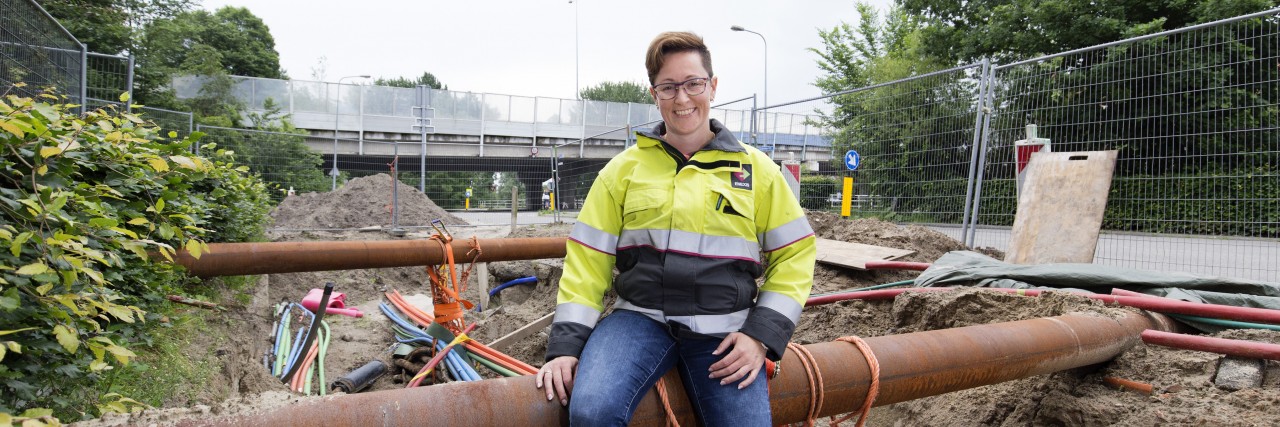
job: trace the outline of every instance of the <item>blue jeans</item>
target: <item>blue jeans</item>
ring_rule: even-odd
[[[576,373],[569,406],[570,426],[627,426],[640,401],[663,375],[673,367],[678,369],[697,417],[705,426],[772,426],[766,381],[762,372],[753,384],[739,391],[737,382],[720,386],[720,379],[711,379],[709,366],[722,357],[711,354],[720,343],[722,339],[675,338],[665,325],[634,311],[616,310],[598,323],[585,345]]]

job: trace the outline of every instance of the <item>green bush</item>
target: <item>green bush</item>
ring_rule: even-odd
[[[127,346],[150,340],[145,321],[155,316],[149,308],[163,304],[165,293],[181,293],[183,285],[193,283],[175,265],[159,261],[170,259],[179,248],[199,257],[209,241],[238,241],[259,238],[268,208],[265,186],[210,145],[211,158],[192,156],[189,148],[201,136],[197,133],[180,140],[169,140],[136,115],[101,109],[79,117],[56,96],[44,94],[37,100],[9,95],[0,102],[0,422],[18,423],[27,418],[75,419],[134,409],[140,404],[116,393],[86,397],[105,372],[127,364],[135,355]]]

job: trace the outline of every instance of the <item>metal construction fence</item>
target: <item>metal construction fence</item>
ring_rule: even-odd
[[[24,96],[31,97],[50,89],[69,97],[73,102],[83,104],[86,94],[85,68],[87,60],[87,50],[81,43],[46,12],[33,0],[0,0],[0,83],[8,91]],[[15,83],[24,83],[25,87],[16,87]]]
[[[851,90],[803,102],[828,102],[832,105],[833,151],[857,150],[863,157],[859,170],[805,180],[802,186],[802,202],[811,209],[838,205],[843,175],[854,179],[852,214],[931,226],[973,246],[1007,249],[1016,208],[1014,142],[1027,138],[1026,126],[1034,123],[1055,152],[1117,150],[1118,156],[1095,263],[1280,281],[1280,72],[1280,9],[1264,12],[1004,65],[977,64]]]
[[[421,107],[432,110],[435,134],[476,137],[481,147],[495,139],[514,138],[581,140],[592,134],[594,139],[619,141],[629,139],[624,128],[658,120],[660,116],[654,104],[612,102],[451,91],[423,87],[413,88],[232,76],[233,94],[252,112],[278,111],[289,116],[295,127],[303,129],[334,129],[374,140],[388,140],[392,134],[414,134]],[[754,108],[753,103],[741,103],[732,108],[715,108],[709,116],[722,122],[742,139],[770,150],[781,146],[808,157],[819,156],[825,160],[829,154],[826,132],[818,127],[816,115],[768,111]],[[196,98],[210,78],[202,76],[182,76],[174,79],[173,88],[178,99]],[[754,134],[753,108],[759,120],[767,122],[769,128]]]
[[[935,228],[971,246],[1007,250],[1017,203],[1014,146],[1034,124],[1056,152],[1117,150],[1118,156],[1095,263],[1280,281],[1280,31],[1280,8],[1263,12],[1007,64],[984,62],[910,76],[814,98],[758,107],[753,97],[714,107],[710,114],[745,141],[773,153],[776,160],[800,160],[806,165],[799,196],[805,208],[839,213],[847,196],[852,217],[872,217]],[[607,158],[632,143],[630,131],[651,126],[661,116],[653,105],[433,90],[234,77],[235,92],[253,112],[280,109],[302,133],[195,126],[190,113],[143,107],[141,114],[183,137],[195,129],[207,133],[202,142],[234,150],[238,159],[273,185],[280,198],[287,191],[329,191],[347,180],[385,173],[422,192],[445,209],[507,210],[515,189],[518,210],[576,211]],[[31,0],[0,0],[0,82],[28,82],[27,93],[53,85],[76,100],[115,104],[131,86],[132,61],[126,57],[91,54]],[[190,76],[173,82],[179,98],[198,95],[202,79]],[[846,171],[842,155],[848,149],[862,154],[856,172]],[[824,115],[783,113],[788,111],[826,111]]]

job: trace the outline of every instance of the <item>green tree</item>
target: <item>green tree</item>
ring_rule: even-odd
[[[1087,47],[1131,37],[1260,11],[1275,7],[1274,0],[1198,0],[1178,1],[1144,0],[1105,1],[1083,0],[1047,0],[1043,1],[999,0],[964,1],[960,0],[899,0],[905,13],[921,17],[930,23],[923,33],[925,50],[929,55],[957,61],[973,61],[987,56],[1001,62]]]
[[[158,19],[146,25],[139,50],[137,75],[138,80],[137,96],[140,102],[149,105],[180,108],[180,104],[173,97],[171,85],[172,78],[177,75],[206,73],[214,65],[228,75],[274,78],[284,77],[268,26],[246,8],[226,6],[213,13],[202,10],[183,12],[170,19]],[[212,50],[219,54],[215,61],[211,56]]]
[[[824,127],[834,129],[833,152],[857,149],[863,159],[854,193],[901,197],[895,209],[927,215],[934,221],[960,221],[950,216],[962,211],[963,200],[943,197],[916,197],[928,194],[962,194],[967,174],[966,163],[971,134],[964,131],[972,129],[974,82],[965,73],[948,73],[937,77],[857,91],[832,98],[831,112],[822,117]],[[833,93],[885,83],[946,68],[946,62],[931,59],[920,52],[921,21],[896,8],[889,11],[883,19],[868,3],[858,3],[855,7],[859,18],[857,24],[843,23],[830,30],[819,30],[824,47],[810,50],[819,56],[818,66],[825,72],[814,83],[825,92]]]
[[[218,148],[223,148],[235,153],[237,163],[248,167],[249,171],[257,175],[271,187],[273,200],[280,200],[289,188],[299,192],[329,191],[331,181],[320,167],[323,161],[320,154],[307,147],[305,143],[307,132],[294,127],[279,105],[272,98],[266,98],[262,113],[247,113],[250,130],[208,129],[203,141],[216,143]]]
[[[649,93],[649,88],[639,83],[630,81],[611,82],[607,81],[596,85],[585,88],[580,91],[580,97],[585,100],[631,103],[652,104],[653,100]]]
[[[397,77],[389,79],[380,77],[375,80],[374,84],[378,86],[387,86],[405,88],[414,88],[420,85],[424,85],[433,89],[448,90],[447,85],[442,84],[431,72],[423,72],[422,75],[415,79],[403,77]]]
[[[92,52],[110,54],[133,52],[141,30],[146,24],[158,19],[170,18],[191,8],[193,2],[189,0],[40,0],[41,6],[80,41]]]

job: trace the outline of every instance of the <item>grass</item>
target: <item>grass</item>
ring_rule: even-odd
[[[128,366],[114,370],[100,384],[100,390],[103,394],[112,392],[120,394],[151,406],[182,405],[193,403],[195,398],[208,389],[208,384],[217,374],[220,366],[214,352],[218,347],[215,343],[226,342],[226,336],[209,336],[220,328],[208,328],[204,316],[213,313],[208,311],[178,308],[164,315],[169,317],[171,323],[158,325],[152,331],[152,345],[135,345],[130,348],[137,356]],[[195,337],[209,345],[193,346],[192,342]]]

